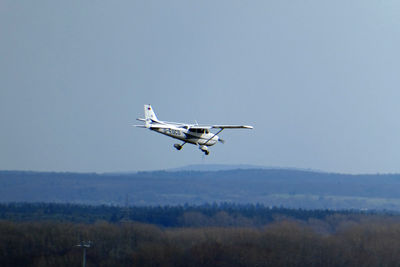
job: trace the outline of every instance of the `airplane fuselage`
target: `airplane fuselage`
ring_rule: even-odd
[[[150,129],[154,131],[168,136],[185,142],[197,145],[204,145],[211,146],[217,143],[219,138],[218,136],[213,133],[203,131],[200,129],[187,129],[183,128],[158,128]]]

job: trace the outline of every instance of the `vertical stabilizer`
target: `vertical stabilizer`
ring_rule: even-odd
[[[153,121],[158,121],[158,120],[155,113],[154,112],[151,106],[152,105],[144,105],[144,110],[146,122],[147,120],[150,124]]]

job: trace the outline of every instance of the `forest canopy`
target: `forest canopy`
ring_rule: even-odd
[[[260,205],[236,205],[227,203],[222,205],[137,207],[88,206],[80,205],[37,203],[33,204],[14,203],[0,205],[0,266],[80,266],[82,261],[82,249],[77,246],[83,241],[91,241],[91,247],[87,249],[87,266],[395,266],[400,260],[400,216],[395,214],[349,211],[305,210],[277,208],[267,208]]]

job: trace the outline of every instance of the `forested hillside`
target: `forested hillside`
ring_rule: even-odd
[[[354,220],[358,221],[362,219],[383,216],[387,217],[390,216],[397,218],[396,213],[383,213],[348,210],[332,211],[334,210],[315,210],[291,209],[275,207],[271,208],[260,205],[239,205],[230,203],[212,204],[206,204],[198,206],[192,206],[188,205],[180,206],[137,206],[123,207],[102,205],[98,206],[75,204],[37,203],[8,203],[6,204],[0,204],[0,220],[8,220],[16,222],[37,221],[73,222],[74,223],[94,223],[98,221],[106,221],[112,223],[118,223],[128,221],[134,221],[144,223],[154,224],[163,227],[187,227],[210,226],[233,227],[245,226],[258,227],[271,223],[277,220],[289,219],[307,223],[311,220],[320,222],[319,228],[322,228],[322,222],[329,222],[323,225],[326,232],[330,232],[335,231],[336,227],[342,220],[336,219],[341,217],[345,220]],[[329,219],[334,217],[336,218],[334,222]]]
[[[112,224],[105,222],[87,225],[48,222],[44,223],[27,222],[16,224],[0,220],[0,265],[4,267],[25,266],[41,267],[60,266],[82,266],[82,250],[76,246],[80,240],[92,240],[92,247],[87,249],[87,266],[111,267],[118,266],[183,266],[187,267],[238,266],[322,266],[326,267],[335,266],[357,267],[362,266],[397,266],[400,261],[400,224],[395,224],[389,221],[383,221],[379,224],[358,223],[350,225],[339,232],[331,235],[323,235],[315,232],[305,225],[289,221],[280,221],[263,228],[256,229],[247,227],[233,228],[209,227],[193,228],[163,229],[153,225],[128,222],[121,224]]]
[[[31,204],[16,203],[0,205],[0,267],[17,266],[21,267],[30,266],[38,267],[57,266],[82,266],[82,249],[76,246],[83,241],[91,241],[91,247],[87,249],[87,266],[111,267],[117,266],[271,266],[397,266],[400,261],[400,216],[395,214],[352,211],[304,210],[295,210],[279,208],[268,208],[258,205],[234,205],[230,204],[216,205],[165,207],[118,207],[39,203]]]
[[[5,171],[0,171],[0,202],[45,202],[118,205],[173,205],[215,203],[220,203],[224,202],[244,204],[251,203],[260,203],[266,206],[282,206],[292,208],[323,209],[377,209],[400,210],[400,175],[395,174],[379,175],[352,175],[293,170],[278,169],[262,170],[237,170],[215,171],[142,172],[131,174],[62,173],[21,172]]]

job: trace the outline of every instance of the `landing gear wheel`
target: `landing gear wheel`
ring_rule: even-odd
[[[174,144],[174,146],[177,150],[181,150],[182,149],[182,145],[178,144]]]
[[[209,155],[210,152],[208,151],[203,152],[206,154],[204,155]]]

